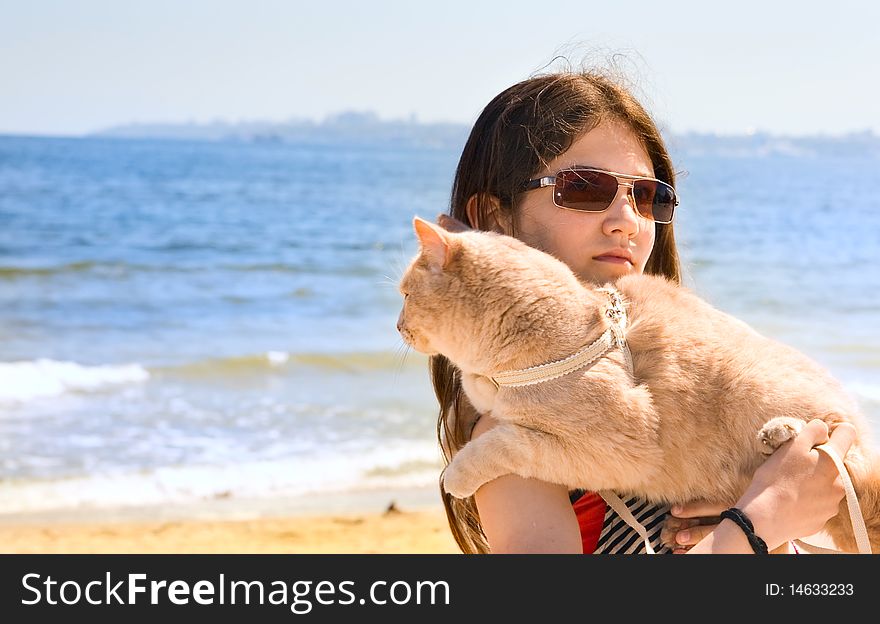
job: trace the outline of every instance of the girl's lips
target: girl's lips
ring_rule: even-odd
[[[601,262],[607,262],[615,264],[626,264],[633,265],[627,258],[616,256],[605,255],[596,257],[594,259]]]

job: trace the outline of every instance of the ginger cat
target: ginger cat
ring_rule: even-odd
[[[658,276],[628,275],[615,282],[628,318],[624,336],[631,355],[614,345],[592,364],[546,381],[520,386],[497,385],[491,378],[566,358],[597,340],[611,325],[608,293],[580,281],[565,263],[512,237],[470,229],[450,216],[439,216],[440,227],[416,217],[413,224],[421,247],[398,284],[405,301],[397,326],[406,343],[423,354],[443,354],[461,370],[462,389],[479,413],[491,412],[498,425],[462,447],[443,474],[445,490],[460,499],[471,495],[484,483],[508,473],[592,491],[608,490],[670,504],[703,499],[728,504],[741,496],[765,456],[795,434],[809,419],[822,418],[832,428],[841,421],[852,422],[859,436],[844,460],[857,492],[873,550],[880,553],[880,470],[868,443],[867,425],[854,402],[828,372],[798,351],[758,334],[744,323],[716,309],[686,289]],[[825,527],[840,549],[857,550],[845,499],[837,516]]]

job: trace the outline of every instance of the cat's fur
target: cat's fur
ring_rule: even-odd
[[[682,503],[701,499],[729,504],[741,496],[764,457],[761,437],[775,447],[793,435],[810,419],[821,418],[832,427],[842,421],[852,422],[859,434],[845,461],[857,490],[874,552],[880,552],[880,471],[868,445],[869,433],[855,403],[828,372],[796,350],[758,334],[744,323],[716,309],[686,289],[658,276],[628,275],[613,284],[623,296],[629,319],[626,338],[633,357],[634,379],[617,348],[591,366],[540,384],[496,389],[486,376],[562,359],[597,339],[608,328],[607,295],[580,281],[565,263],[512,237],[469,229],[459,222],[441,214],[442,228],[416,217],[414,223],[421,250],[398,283],[406,300],[397,326],[406,342],[421,353],[444,355],[460,369],[463,390],[479,413],[491,412],[498,424],[457,452],[443,474],[445,489],[458,498],[470,496],[481,484],[508,473],[578,488],[642,495],[655,502]],[[838,515],[826,527],[841,549],[856,551],[845,500]]]

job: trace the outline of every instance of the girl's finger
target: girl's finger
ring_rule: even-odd
[[[856,430],[854,426],[849,423],[840,423],[834,429],[831,434],[828,442],[837,452],[842,459],[849,450],[856,438]]]
[[[700,523],[700,519],[677,518],[668,514],[664,521],[661,531],[661,542],[671,545],[675,544],[675,535],[680,531],[691,527]]]
[[[690,549],[690,547],[674,547],[672,551],[673,554],[687,554],[687,553]]]
[[[678,504],[673,506],[670,513],[675,517],[684,518],[709,517],[717,517],[723,511],[732,505],[725,505],[721,503],[704,501],[694,501],[683,504]]]
[[[700,523],[700,518],[681,518],[668,514],[667,515],[664,521],[664,528],[674,531],[681,530]]]
[[[675,537],[676,544],[683,546],[693,546],[704,538],[716,528],[718,524],[708,524],[704,525],[697,525],[678,532]]]
[[[828,427],[826,423],[819,419],[814,419],[809,421],[794,439],[796,443],[811,448],[823,444],[828,441]]]

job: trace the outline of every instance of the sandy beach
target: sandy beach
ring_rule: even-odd
[[[459,552],[448,528],[444,511],[440,507],[433,509],[395,510],[378,513],[339,513],[239,520],[195,520],[76,522],[11,523],[0,525],[0,554],[148,554],[373,554],[454,554]]]

